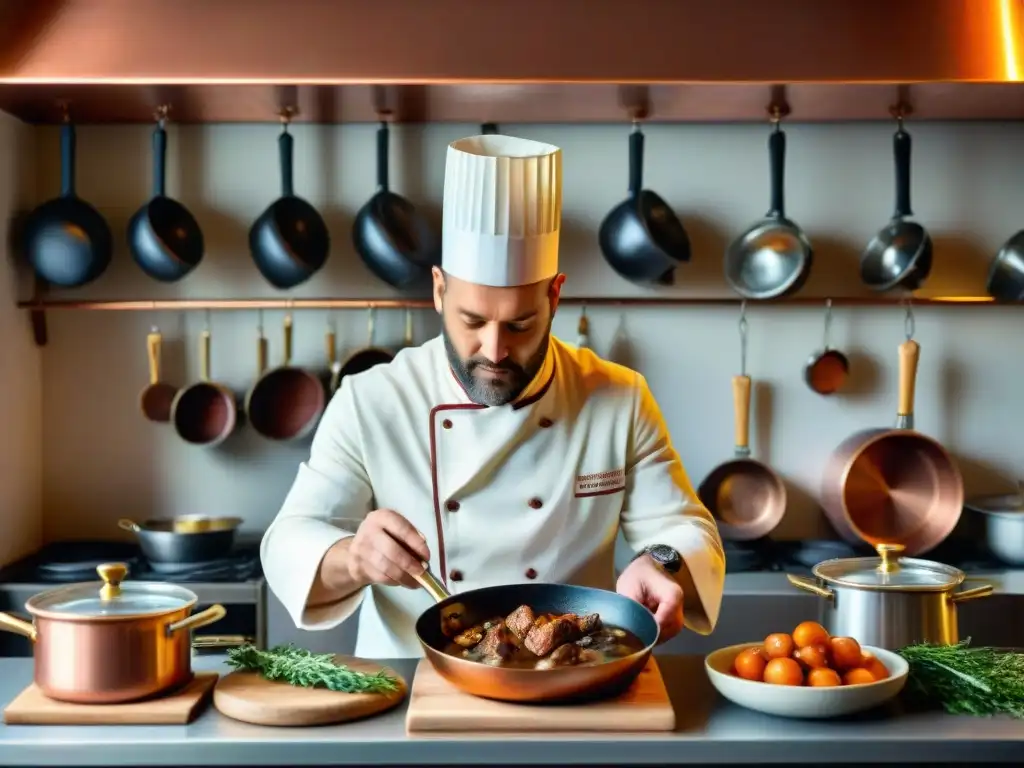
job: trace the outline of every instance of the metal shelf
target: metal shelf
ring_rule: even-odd
[[[29,310],[35,342],[39,347],[47,344],[46,311],[215,311],[279,310],[370,309],[433,309],[433,299],[414,298],[364,299],[324,298],[274,298],[212,299],[108,300],[43,299],[18,302],[18,308]],[[802,307],[820,306],[828,300],[835,306],[866,307],[896,307],[911,304],[915,307],[939,306],[944,307],[1021,306],[1017,304],[1001,304],[986,296],[918,297],[895,297],[891,295],[861,297],[797,297],[774,301],[747,301],[749,306]],[[606,307],[651,307],[724,306],[741,304],[744,300],[738,297],[618,297],[570,296],[561,298],[560,304],[567,306]]]

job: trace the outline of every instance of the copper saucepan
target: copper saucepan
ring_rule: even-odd
[[[213,605],[198,613],[191,613],[199,598],[190,590],[168,583],[124,582],[128,569],[124,563],[101,564],[97,569],[102,581],[67,585],[39,593],[28,600],[25,609],[34,617],[31,623],[0,612],[0,628],[28,637],[34,642],[34,681],[44,695],[55,700],[87,704],[115,704],[146,698],[181,686],[192,680],[190,630],[213,624],[226,614],[221,605]]]
[[[269,439],[281,441],[302,439],[311,433],[318,423],[326,403],[326,393],[322,382],[318,376],[304,369],[291,364],[293,330],[291,313],[284,317],[283,336],[283,365],[262,373],[260,378],[250,391],[246,401],[247,414],[251,425],[256,432]],[[261,333],[261,355],[263,350]]]
[[[573,699],[592,699],[615,695],[626,689],[644,668],[659,638],[659,629],[652,613],[643,605],[616,592],[573,585],[534,582],[486,587],[453,595],[427,570],[419,583],[437,602],[421,614],[416,623],[416,632],[427,659],[443,678],[460,690],[480,697],[513,702],[549,702]],[[542,670],[494,666],[450,655],[443,651],[450,641],[443,630],[453,614],[458,614],[464,627],[500,615],[507,615],[525,603],[539,613],[566,614],[600,614],[603,623],[627,630],[644,642],[644,647],[632,654],[590,666],[568,666]]]
[[[954,460],[936,440],[914,430],[913,413],[916,377],[920,346],[910,338],[899,347],[899,396],[896,428],[869,429],[850,436],[837,447],[827,463],[823,479],[821,501],[828,519],[837,532],[850,543],[901,544],[907,555],[912,556],[931,550],[949,536],[959,521],[964,501],[962,476]]]
[[[237,404],[234,394],[222,385],[211,380],[210,372],[211,354],[211,333],[208,326],[202,333],[200,340],[200,359],[201,379],[176,393],[171,408],[171,419],[178,434],[186,442],[197,445],[214,446],[223,442],[233,431],[237,422]]]

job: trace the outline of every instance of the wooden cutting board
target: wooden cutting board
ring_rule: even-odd
[[[4,722],[9,725],[178,725],[188,724],[203,710],[218,677],[217,673],[198,672],[189,684],[167,695],[143,701],[121,704],[76,704],[57,701],[47,698],[33,682],[5,708],[3,715]]]
[[[561,732],[600,731],[623,732],[662,732],[675,730],[675,714],[657,663],[653,656],[631,687],[618,697],[595,702],[575,704],[517,704],[484,699],[461,692],[441,677],[425,658],[420,661],[414,678],[406,720],[406,729],[410,734],[420,732],[486,732],[490,731]]]
[[[338,655],[334,661],[359,671],[375,674],[383,669],[397,681],[399,690],[388,694],[355,694],[335,692],[320,688],[306,688],[268,680],[254,672],[233,672],[220,679],[214,692],[214,706],[223,714],[234,719],[254,724],[274,726],[309,726],[341,723],[370,716],[389,710],[399,704],[407,694],[407,682],[393,670],[376,661]]]

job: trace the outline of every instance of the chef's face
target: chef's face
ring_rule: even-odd
[[[552,321],[565,275],[530,285],[514,287],[492,287],[470,283],[448,275],[435,267],[433,275],[435,309],[442,315],[444,340],[451,369],[473,401],[485,405],[496,406],[513,402],[529,384],[541,368],[549,346]]]

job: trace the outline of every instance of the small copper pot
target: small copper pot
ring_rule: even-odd
[[[185,684],[192,680],[190,630],[211,624],[225,616],[225,608],[216,604],[196,614],[191,613],[199,598],[192,591],[172,584],[141,582],[122,583],[129,571],[124,563],[111,563],[96,568],[103,581],[68,585],[39,593],[28,600],[25,607],[35,620],[31,623],[0,612],[0,628],[26,636],[35,642],[34,682],[48,698],[74,703],[111,704],[144,699]]]

